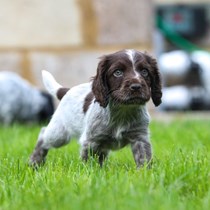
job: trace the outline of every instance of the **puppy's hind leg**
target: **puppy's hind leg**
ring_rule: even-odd
[[[35,167],[39,165],[44,164],[45,160],[46,155],[47,157],[48,149],[45,149],[41,146],[43,146],[43,136],[45,129],[45,127],[43,127],[40,132],[38,137],[37,144],[31,156],[30,155],[29,165]]]
[[[33,167],[36,167],[44,164],[49,149],[55,147],[53,148],[57,148],[60,147],[69,143],[70,139],[70,133],[64,128],[66,127],[52,119],[48,126],[46,128],[42,128],[39,135],[38,139],[37,144],[31,156],[30,155],[29,165]]]

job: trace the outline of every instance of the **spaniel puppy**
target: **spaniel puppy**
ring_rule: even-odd
[[[43,80],[47,90],[61,101],[48,126],[42,129],[39,135],[37,144],[30,158],[30,165],[35,166],[43,164],[49,149],[60,147],[68,143],[72,137],[79,137],[79,141],[81,145],[81,158],[86,161],[89,155],[96,156],[101,166],[104,160],[107,156],[110,150],[118,150],[130,144],[137,167],[139,167],[150,162],[152,155],[151,145],[149,139],[149,133],[148,129],[149,121],[149,115],[145,104],[152,98],[154,104],[157,106],[161,103],[161,81],[160,76],[155,59],[144,53],[133,50],[123,50],[115,53],[103,56],[98,64],[97,73],[92,82],[79,85],[70,89],[64,88],[59,84],[55,80],[50,73],[43,71]]]
[[[41,91],[34,87],[25,80],[15,73],[4,71],[2,72],[0,72],[0,124],[9,125],[14,122],[39,122],[50,118],[54,111],[54,107],[52,97],[50,94]]]

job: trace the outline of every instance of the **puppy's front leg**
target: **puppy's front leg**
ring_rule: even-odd
[[[91,145],[88,141],[83,144],[81,152],[81,156],[82,160],[85,160],[83,161],[87,162],[89,155],[90,155],[97,158],[99,163],[102,168],[103,164],[103,163],[106,158],[108,154],[108,151],[102,151],[96,146]]]
[[[150,142],[146,140],[142,140],[140,141],[135,141],[135,142],[131,144],[131,148],[133,153],[134,159],[136,163],[137,167],[138,168],[142,167],[145,163],[150,165],[147,166],[150,166],[152,157],[152,151]]]

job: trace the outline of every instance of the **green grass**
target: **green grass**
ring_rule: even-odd
[[[27,160],[34,147],[40,126],[31,126],[15,125],[11,127],[0,127],[0,210],[35,210],[39,209],[43,210],[48,209],[53,210],[64,209],[99,210],[130,210],[135,209],[142,210],[167,210],[171,209],[182,210],[210,210],[210,120],[182,121],[177,120],[170,122],[158,122],[154,121],[150,126],[154,157],[154,161],[152,169],[146,169],[136,170],[132,155],[129,147],[119,151],[111,153],[102,170],[98,165],[95,160],[90,160],[86,165],[79,159],[79,147],[74,140],[68,146],[55,150],[51,150],[48,156],[46,165],[35,172],[27,166]]]

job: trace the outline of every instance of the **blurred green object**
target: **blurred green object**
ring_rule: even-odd
[[[156,17],[156,25],[160,30],[165,37],[178,47],[186,51],[190,52],[198,50],[206,51],[184,38],[174,31],[171,30],[164,21],[162,17],[158,15]]]

